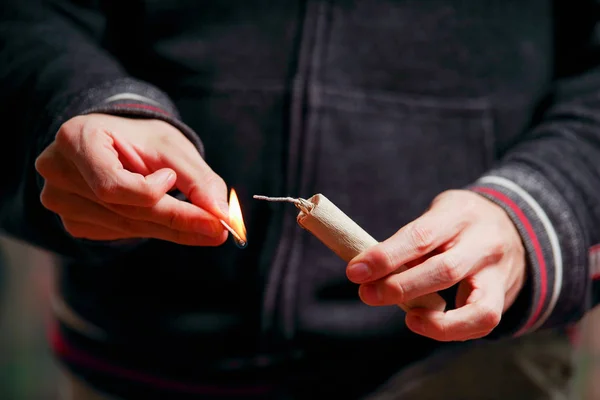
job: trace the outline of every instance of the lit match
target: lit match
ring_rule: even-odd
[[[220,220],[221,224],[231,233],[237,247],[244,249],[247,245],[246,229],[244,223],[240,204],[235,190],[232,188],[230,192],[229,203],[229,224],[223,220]]]

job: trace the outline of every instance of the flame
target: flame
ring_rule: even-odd
[[[239,201],[236,193],[233,187],[230,192],[229,201],[229,223],[231,227],[238,235],[243,241],[247,242],[246,230]]]

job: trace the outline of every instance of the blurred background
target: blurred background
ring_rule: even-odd
[[[50,318],[50,298],[54,273],[53,259],[49,254],[18,242],[0,236],[0,248],[3,260],[0,264],[0,400],[58,400],[58,368],[49,351],[46,340],[46,328]],[[525,340],[515,344],[513,351],[507,352],[507,358],[525,351],[537,353],[531,360],[537,360],[532,364],[514,363],[529,380],[528,385],[538,386],[536,399],[563,400],[567,399],[586,400],[600,399],[600,310],[594,310],[581,323],[577,330],[569,337],[552,338],[549,347],[547,335],[529,335]],[[571,383],[566,391],[556,386],[564,386],[562,377],[566,373],[571,376]],[[571,353],[566,359],[555,354],[564,354],[565,347]],[[462,379],[455,379],[458,385]]]
[[[0,262],[0,400],[58,400],[57,385],[58,371],[49,351],[46,341],[46,326],[49,320],[50,310],[50,292],[53,280],[53,261],[50,255],[16,241],[0,237],[0,251],[3,262]]]

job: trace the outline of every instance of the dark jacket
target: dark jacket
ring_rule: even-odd
[[[0,148],[0,227],[9,234],[63,256],[56,307],[61,324],[53,340],[55,351],[78,372],[98,381],[132,380],[167,390],[195,392],[198,382],[231,381],[245,365],[268,369],[293,358],[315,374],[342,376],[348,386],[372,375],[374,383],[414,359],[422,358],[441,345],[411,333],[405,326],[403,312],[397,307],[371,308],[358,301],[357,288],[345,278],[345,263],[295,223],[295,207],[253,201],[252,194],[307,196],[322,192],[380,241],[422,213],[436,194],[450,188],[470,188],[502,206],[516,223],[526,248],[529,266],[527,285],[494,334],[501,336],[566,325],[579,319],[590,305],[592,286],[589,252],[600,239],[600,53],[597,6],[594,1],[409,0],[307,1],[7,0],[0,7],[0,109],[4,140]],[[43,183],[36,174],[33,161],[69,117],[94,112],[167,120],[181,129],[196,145],[213,168],[239,194],[248,228],[249,247],[241,251],[229,242],[218,248],[192,248],[151,240],[140,243],[95,243],[69,238],[57,217],[40,206],[39,195]],[[309,360],[327,360],[332,366],[317,368]],[[351,378],[360,368],[363,378]]]

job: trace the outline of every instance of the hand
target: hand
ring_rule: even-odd
[[[444,192],[434,200],[429,210],[419,218],[405,226],[387,240],[364,252],[351,261],[347,269],[347,275],[350,280],[360,284],[359,295],[363,302],[372,306],[396,305],[426,294],[442,290],[458,284],[455,309],[444,312],[421,309],[410,310],[406,316],[407,326],[416,333],[441,341],[458,341],[479,338],[487,335],[499,324],[502,314],[514,301],[524,282],[526,274],[526,265],[524,249],[518,232],[507,214],[498,206],[478,194],[463,190]],[[394,273],[402,264],[410,268],[404,272]]]
[[[36,169],[45,180],[40,200],[45,207],[59,215],[67,231],[74,237],[95,240],[112,240],[138,238],[156,238],[185,245],[214,246],[224,243],[228,234],[217,219],[227,219],[227,188],[222,179],[212,171],[189,140],[178,130],[169,124],[158,120],[131,119],[100,114],[92,114],[71,119],[60,128],[55,139],[36,160]],[[176,186],[192,203],[179,200],[167,193]]]

